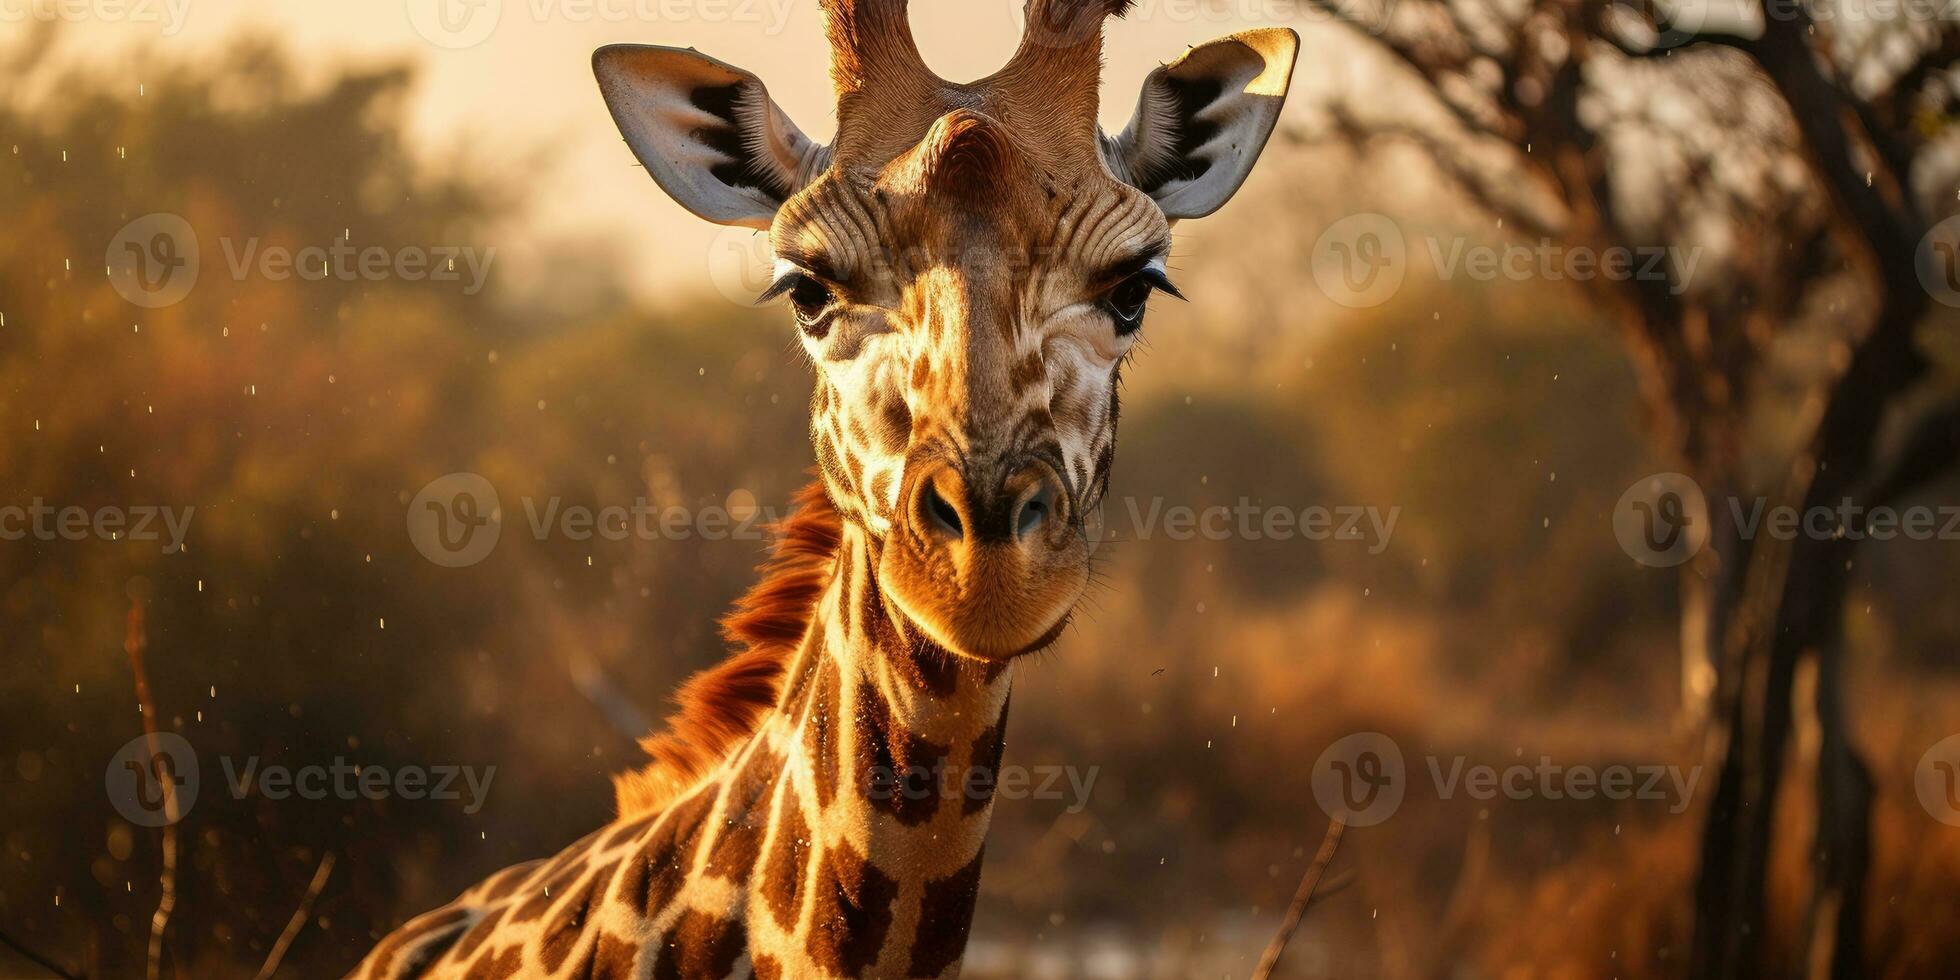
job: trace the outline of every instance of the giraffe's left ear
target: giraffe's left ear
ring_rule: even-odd
[[[1169,219],[1196,218],[1215,212],[1238,190],[1263,149],[1283,107],[1298,49],[1298,34],[1291,29],[1273,28],[1242,32],[1198,46],[1147,75],[1134,117],[1120,135],[1103,140],[1103,156],[1114,174],[1152,195]]]
[[[827,149],[810,141],[778,107],[755,75],[689,49],[616,43],[599,49],[593,55],[593,69],[606,104],[635,156],[668,194],[696,215],[720,224],[767,229],[778,207],[825,164]]]

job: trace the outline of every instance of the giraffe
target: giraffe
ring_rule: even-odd
[[[1216,211],[1243,183],[1279,116],[1299,42],[1290,29],[1249,30],[1196,47],[1148,74],[1130,124],[1112,138],[1096,126],[1103,23],[1130,0],[1027,0],[1023,39],[1005,68],[972,83],[948,83],[927,69],[911,37],[905,0],[823,0],[839,123],[829,146],[810,141],[774,103],[757,77],[689,49],[613,44],[593,55],[600,91],[630,149],[664,191],[705,220],[768,231],[777,267],[763,299],[786,296],[817,381],[809,415],[817,476],[800,494],[758,582],[723,621],[731,656],[683,685],[666,732],[643,742],[653,762],[616,778],[618,818],[550,859],[508,867],[383,939],[354,977],[932,977],[958,974],[975,906],[1016,658],[1053,644],[1087,585],[1090,547],[1083,523],[1108,489],[1118,411],[1117,386],[1153,293],[1179,294],[1167,272],[1171,222]]]

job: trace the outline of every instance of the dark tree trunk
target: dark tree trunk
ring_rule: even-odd
[[[1853,540],[1842,536],[1823,539],[1801,534],[1792,542],[1759,541],[1754,549],[1743,606],[1727,639],[1725,697],[1711,742],[1719,751],[1720,767],[1703,837],[1692,964],[1695,977],[1752,977],[1762,973],[1766,883],[1775,798],[1790,735],[1793,683],[1799,659],[1808,652],[1820,656],[1820,676],[1837,685],[1838,631]],[[1877,295],[1876,314],[1843,375],[1832,385],[1793,488],[1783,499],[1800,500],[1803,508],[1828,507],[1871,484],[1874,450],[1887,410],[1924,372],[1926,363],[1913,346],[1913,331],[1929,299],[1917,279],[1915,252],[1925,224],[1901,174],[1884,167],[1885,152],[1869,167],[1863,150],[1883,142],[1879,134],[1864,132],[1842,89],[1827,75],[1811,45],[1814,26],[1803,15],[1765,18],[1762,37],[1746,47],[1789,104],[1813,167],[1831,201],[1850,254],[1864,263]],[[1812,888],[1846,900],[1862,897],[1868,823],[1865,801],[1826,795],[1819,799],[1819,851],[1828,848],[1833,862]],[[1820,760],[1820,792],[1856,791],[1864,775],[1843,732],[1841,711],[1818,712],[1834,756]],[[1850,961],[1843,920],[1859,913],[1841,906],[1832,918],[1834,961],[1856,975],[1862,964]]]
[[[1841,643],[1834,639],[1818,649],[1813,709],[1819,736],[1817,755],[1817,822],[1812,857],[1813,884],[1807,927],[1806,974],[1812,980],[1846,980],[1864,975],[1863,930],[1864,886],[1869,860],[1871,777],[1849,740],[1844,712]]]
[[[1720,761],[1701,845],[1692,972],[1697,977],[1746,977],[1762,975],[1766,887],[1776,795],[1789,742],[1796,665],[1807,652],[1834,659],[1853,538],[1799,534],[1794,541],[1758,541],[1754,548],[1744,602],[1728,638],[1722,709],[1710,737]],[[1916,303],[1909,296],[1882,315],[1833,389],[1807,455],[1814,471],[1799,499],[1803,511],[1828,508],[1868,483],[1873,450],[1887,407],[1926,367],[1912,345],[1912,327],[1923,308],[1923,294]],[[1864,853],[1866,820],[1833,814],[1831,852],[1841,858]],[[1834,886],[1841,895],[1862,895],[1863,861],[1839,860],[1832,869]],[[1818,713],[1840,755],[1856,766],[1838,713]],[[1838,672],[1834,661],[1824,673],[1835,686]]]

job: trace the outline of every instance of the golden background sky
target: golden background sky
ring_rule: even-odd
[[[129,0],[134,9],[122,16],[92,15],[60,31],[56,57],[129,72],[133,86],[143,81],[129,52],[145,44],[167,57],[195,56],[248,33],[278,39],[316,67],[408,61],[421,71],[409,117],[421,150],[432,153],[459,148],[471,157],[496,162],[545,154],[549,164],[538,169],[537,207],[517,232],[497,241],[500,281],[523,288],[545,267],[536,253],[568,241],[579,241],[623,264],[634,292],[651,301],[698,296],[711,279],[708,261],[718,229],[687,214],[653,186],[630,157],[596,92],[589,70],[589,52],[606,43],[625,42],[689,46],[759,74],[780,106],[813,138],[827,140],[835,128],[821,13],[814,0],[484,0],[463,31],[438,38],[470,43],[454,48],[432,42],[417,30],[417,17],[427,23],[439,0],[320,2],[220,0]],[[1354,41],[1321,31],[1290,0],[1148,0],[1108,28],[1102,120],[1113,131],[1127,121],[1144,74],[1193,44],[1250,27],[1284,23],[1307,29],[1290,116],[1300,112],[1302,87],[1340,83],[1336,44]],[[942,76],[959,81],[983,76],[1006,62],[1019,38],[1020,0],[922,0],[911,7],[915,33],[927,62]]]

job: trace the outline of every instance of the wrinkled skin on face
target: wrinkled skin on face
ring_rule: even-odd
[[[918,145],[874,174],[829,172],[794,197],[778,212],[771,235],[785,275],[807,279],[791,289],[804,346],[818,369],[810,430],[823,477],[844,512],[879,541],[881,581],[898,606],[938,642],[955,651],[994,659],[1026,651],[1053,634],[1088,582],[1089,549],[1081,517],[1100,501],[1113,462],[1121,365],[1136,340],[1138,322],[1111,304],[1149,294],[1134,278],[1160,265],[1170,240],[1168,222],[1150,197],[1100,171],[1077,176],[1045,174],[1007,131],[986,117],[962,109],[939,119]],[[936,491],[960,511],[966,534],[950,545],[927,516],[909,513],[927,482],[949,473],[954,477]],[[1050,512],[1029,527],[1005,526],[1019,504],[1045,488],[1053,490]]]

